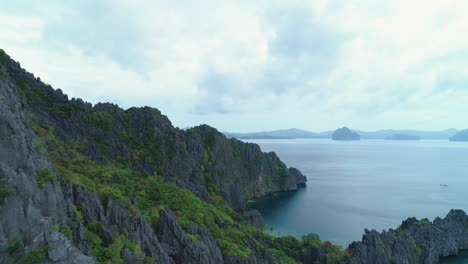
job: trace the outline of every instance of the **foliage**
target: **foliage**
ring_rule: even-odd
[[[195,235],[194,235],[187,233],[187,236],[194,242],[198,241],[198,237]]]
[[[41,188],[45,187],[47,182],[52,180],[56,179],[56,175],[53,172],[51,168],[45,168],[37,171],[36,181]]]
[[[422,221],[418,221],[417,223],[423,225],[431,224],[430,223],[430,222],[426,220],[420,220]]]
[[[313,233],[309,233],[309,234],[302,236],[302,239],[303,243],[308,244],[306,245],[311,245],[315,247],[321,247],[322,242],[320,239],[319,235]]]
[[[274,249],[270,250],[272,251],[275,257],[275,261],[272,263],[277,264],[296,264],[297,262],[282,251]]]
[[[91,248],[99,263],[104,264],[123,264],[125,263],[121,256],[121,251],[125,248],[127,248],[138,255],[142,260],[146,257],[145,255],[138,246],[135,242],[128,239],[126,233],[122,234],[114,233],[112,243],[106,247],[104,247],[102,239],[98,235],[102,227],[101,223],[96,221],[92,221],[86,228],[86,234],[88,242]]]
[[[8,240],[8,251],[10,255],[12,255],[22,250],[23,249],[23,245],[22,241],[15,236],[10,236]]]
[[[83,216],[81,212],[74,203],[72,206],[72,207],[74,211],[75,215],[78,219],[82,221],[83,220]]]
[[[49,247],[48,245],[40,247],[39,247],[28,252],[18,263],[21,264],[34,264],[39,262],[47,257],[47,251]]]
[[[33,146],[35,151],[38,152],[42,152],[45,148],[45,144],[43,140],[39,138],[37,138],[33,140]]]
[[[32,127],[48,145],[47,153],[53,162],[55,170],[38,171],[37,182],[44,187],[47,180],[56,178],[62,182],[70,182],[74,185],[84,186],[90,191],[98,194],[103,201],[110,199],[118,201],[129,210],[130,216],[136,214],[137,210],[155,227],[159,224],[159,210],[168,209],[174,212],[182,228],[186,229],[192,222],[209,229],[224,254],[248,259],[253,250],[270,250],[278,263],[290,263],[311,245],[318,246],[322,245],[317,235],[306,235],[303,241],[290,237],[276,239],[249,224],[228,206],[220,195],[219,187],[208,183],[210,202],[204,201],[190,191],[167,181],[161,176],[164,168],[155,164],[150,173],[140,170],[135,165],[136,161],[152,159],[159,160],[171,159],[175,150],[160,148],[164,144],[175,139],[169,135],[163,135],[153,140],[152,135],[157,132],[152,128],[129,132],[129,120],[140,121],[132,117],[132,111],[126,112],[123,117],[126,129],[113,130],[115,119],[109,112],[81,111],[84,121],[92,131],[97,130],[101,133],[117,134],[117,139],[125,144],[125,155],[116,157],[111,154],[109,143],[104,140],[97,141],[92,136],[80,140],[56,137],[54,128],[41,122],[40,118],[33,118]],[[100,263],[121,263],[120,250],[131,247],[138,251],[127,238],[126,234],[120,234],[115,230],[114,240],[108,247],[104,247],[100,235],[101,223],[91,221],[86,228],[88,242]],[[201,165],[205,168],[213,167],[215,160],[213,146],[220,132],[209,130],[210,132],[202,138],[203,144]],[[280,184],[286,180],[287,168],[282,164],[277,167],[278,177],[274,184]],[[90,142],[94,142],[99,152],[99,158],[94,160],[87,155]],[[152,118],[168,119],[163,116],[153,116],[158,113],[154,109],[148,108],[149,115],[141,126],[147,126]],[[79,209],[79,205],[75,205],[74,210],[78,219],[83,219]],[[216,177],[222,172],[214,171],[208,177]],[[137,209],[130,199],[135,198],[139,204]],[[193,241],[199,240],[196,236],[188,234]]]
[[[4,51],[3,49],[0,49],[0,63],[4,63],[7,62],[10,58]]]
[[[6,262],[6,264],[34,264],[40,262],[46,258],[48,253],[49,245],[45,245],[34,249],[28,252],[24,252],[22,243],[17,239],[13,239],[13,241],[9,241],[9,251],[11,256]],[[11,249],[14,248],[14,250]]]
[[[0,178],[0,205],[3,205],[4,201],[5,198],[10,194],[14,192],[13,190],[7,187],[7,183],[8,179],[6,178]]]
[[[114,118],[110,113],[93,111],[91,114],[86,115],[85,120],[87,123],[95,127],[104,131],[110,131],[112,128],[115,119]]]
[[[349,251],[343,251],[342,247],[338,245],[334,245],[328,241],[326,241],[325,243],[324,241],[325,252],[327,257],[327,261],[329,261],[332,263],[336,263],[340,261],[347,260],[351,258]]]
[[[73,236],[72,232],[68,225],[61,224],[59,225],[53,225],[52,228],[54,230],[60,232],[66,236],[69,240],[72,240],[72,236]]]

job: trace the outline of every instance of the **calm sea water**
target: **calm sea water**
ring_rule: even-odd
[[[422,140],[415,141],[364,140],[351,142],[334,141],[327,139],[285,139],[283,140],[249,140],[260,145],[261,149],[266,152],[273,151],[289,166],[293,166],[301,170],[308,178],[308,186],[295,193],[284,193],[252,203],[252,207],[261,211],[272,233],[300,236],[311,232],[319,234],[322,240],[328,240],[346,247],[351,241],[361,240],[364,228],[379,230],[399,227],[400,222],[410,216],[433,219],[437,216],[444,217],[453,207],[468,211],[468,201],[466,197],[468,190],[468,143],[458,142]],[[452,260],[445,263],[459,263]]]

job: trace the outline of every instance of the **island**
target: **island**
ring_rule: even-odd
[[[360,136],[358,133],[354,132],[353,132],[347,127],[343,127],[334,131],[334,132],[332,135],[332,140],[345,141],[355,141],[360,140]]]
[[[465,129],[460,131],[449,139],[451,141],[462,141],[467,142],[468,140],[468,129]]]
[[[418,136],[403,134],[396,134],[389,136],[385,137],[385,140],[420,140],[420,137]]]

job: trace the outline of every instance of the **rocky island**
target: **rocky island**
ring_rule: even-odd
[[[420,140],[420,137],[418,136],[409,135],[405,134],[394,134],[394,135],[386,137],[384,138],[387,140]]]
[[[468,129],[467,129],[459,131],[457,134],[456,134],[450,138],[450,141],[463,141],[468,142]]]
[[[244,211],[249,199],[284,191],[295,191],[308,180],[299,170],[287,167],[273,152],[263,153],[257,145],[226,137],[214,128],[204,125],[184,130],[177,129],[158,109],[147,107],[123,109],[111,103],[90,104],[76,98],[70,99],[60,90],[56,90],[25,70],[0,49],[0,263],[52,263],[56,264],[77,263],[156,263],[165,264],[192,263],[223,264],[288,263],[326,264],[389,263],[435,263],[439,257],[458,253],[459,249],[468,249],[468,219],[463,211],[453,210],[443,219],[437,219],[432,222],[410,218],[397,229],[381,233],[366,231],[362,241],[353,243],[345,250],[328,242],[323,242],[314,234],[305,235],[301,240],[290,236],[274,237],[262,231],[263,220],[257,211]]]
[[[353,132],[347,127],[343,127],[334,131],[334,132],[332,135],[332,140],[347,141],[356,141],[360,140],[360,136],[358,133],[354,132]]]

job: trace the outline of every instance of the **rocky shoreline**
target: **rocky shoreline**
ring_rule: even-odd
[[[400,264],[430,264],[437,263],[440,257],[444,257],[458,254],[459,250],[464,250],[468,249],[468,218],[466,214],[463,210],[451,210],[444,219],[437,217],[432,223],[427,219],[417,220],[415,217],[406,219],[396,230],[391,229],[380,233],[374,230],[370,231],[366,229],[361,242],[352,242],[349,247],[353,254],[352,260],[348,263],[352,264],[365,263]]]

